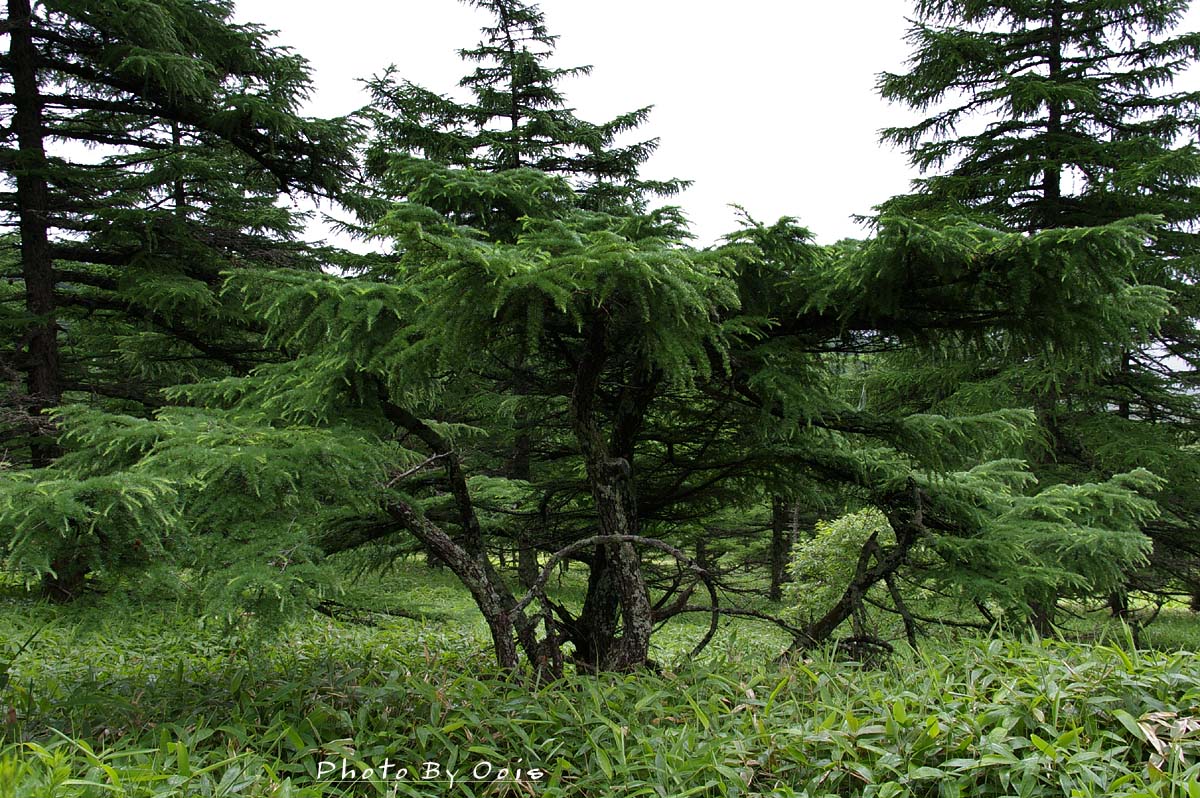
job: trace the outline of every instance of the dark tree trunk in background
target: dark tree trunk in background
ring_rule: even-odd
[[[519,584],[527,589],[533,585],[539,574],[537,540],[539,536],[532,522],[520,524],[517,531],[517,568]],[[511,457],[507,469],[509,478],[528,482],[531,478],[530,451],[532,444],[530,435],[522,430],[516,437]],[[519,417],[517,423],[519,428],[524,427],[529,422]]]
[[[1046,637],[1053,635],[1054,629],[1054,604],[1038,600],[1029,602],[1030,612],[1030,622],[1033,629],[1039,636]]]
[[[1035,219],[1035,231],[1062,226],[1062,166],[1051,157],[1047,157],[1043,173],[1041,213]],[[1047,53],[1048,77],[1051,83],[1061,82],[1063,74],[1063,9],[1061,0],[1050,0],[1050,36]],[[1059,422],[1059,393],[1053,386],[1037,399],[1037,411],[1050,437],[1052,448],[1051,457],[1060,457],[1066,448]],[[1033,629],[1041,636],[1052,635],[1055,612],[1055,601],[1031,600],[1029,604]],[[1047,102],[1047,139],[1061,138],[1063,130],[1063,102],[1057,98]]]
[[[51,565],[55,575],[48,574],[43,577],[42,590],[44,597],[56,603],[67,603],[79,597],[84,589],[86,577],[90,569],[82,560],[69,551],[52,560]]]
[[[1055,160],[1052,153],[1047,152],[1043,169],[1041,191],[1041,209],[1031,217],[1031,232],[1063,226],[1062,164]],[[1049,82],[1060,83],[1063,78],[1064,20],[1061,0],[1050,0],[1050,37],[1046,54]],[[1064,106],[1062,99],[1057,98],[1047,102],[1046,136],[1047,142],[1055,142],[1062,138]]]
[[[522,528],[519,533],[518,546],[518,560],[517,564],[519,584],[524,588],[528,588],[532,586],[539,573],[537,549],[534,543],[534,538],[528,529]]]
[[[49,212],[50,204],[42,113],[37,67],[39,56],[33,38],[30,0],[8,0],[10,35],[9,57],[13,88],[13,129],[16,134],[18,150],[15,161],[16,199],[26,310],[34,319],[26,335],[26,379],[31,400],[30,413],[36,423],[44,419],[44,411],[61,403],[61,385],[53,260],[49,239]],[[67,549],[51,561],[52,572],[42,576],[43,595],[55,601],[68,601],[80,595],[88,570],[87,565]],[[29,463],[36,468],[49,466],[61,453],[41,423],[32,432]]]
[[[176,217],[181,220],[186,220],[187,210],[187,196],[185,184],[182,177],[177,177],[173,184],[173,204]],[[173,147],[178,151],[182,146],[182,130],[180,124],[176,121],[172,121],[171,126]]]
[[[1128,618],[1130,613],[1128,594],[1124,589],[1118,589],[1113,591],[1109,594],[1108,601],[1109,607],[1112,617],[1124,619]]]
[[[772,502],[772,515],[770,557],[770,575],[769,598],[773,601],[780,601],[782,597],[782,586],[786,579],[788,562],[793,541],[789,505],[782,497],[774,496]]]
[[[32,399],[31,413],[36,416],[60,403],[61,395],[53,265],[49,239],[49,193],[46,176],[47,164],[43,136],[42,107],[37,70],[38,55],[32,33],[32,14],[29,0],[8,0],[10,35],[9,59],[13,85],[13,128],[17,137],[18,149],[15,168],[18,218],[26,309],[35,319],[26,336],[27,362],[25,368],[29,393]],[[34,467],[48,466],[59,454],[58,448],[39,433],[31,444],[31,460]]]

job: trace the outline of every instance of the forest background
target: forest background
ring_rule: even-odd
[[[4,66],[6,252],[0,323],[5,329],[0,520],[13,606],[54,619],[105,618],[160,599],[246,653],[302,624],[424,617],[395,603],[396,590],[361,591],[365,574],[414,573],[414,559],[448,570],[475,613],[444,615],[470,639],[483,630],[497,682],[534,689],[627,672],[653,686],[669,666],[654,640],[688,628],[687,658],[698,660],[731,624],[765,624],[777,638],[778,669],[822,651],[870,664],[963,634],[1049,637],[1108,614],[1135,650],[1159,617],[1188,618],[1200,603],[1196,423],[1199,93],[1173,83],[1200,59],[1200,34],[1179,31],[1186,2],[918,2],[906,41],[911,60],[878,78],[877,91],[914,115],[882,131],[924,175],[862,220],[870,235],[822,245],[793,217],[765,223],[742,209],[737,227],[710,245],[696,245],[678,201],[687,181],[641,174],[660,142],[639,137],[649,107],[589,122],[563,92],[591,69],[560,66],[541,10],[516,0],[470,2],[486,23],[457,90],[422,87],[393,67],[366,80],[370,103],[352,115],[324,120],[299,113],[310,86],[306,63],[257,26],[233,23],[229,4],[204,0],[8,2]],[[12,700],[7,732],[42,765],[13,770],[22,785],[55,784],[53,757],[79,751],[115,785],[91,744],[52,752],[39,741],[80,707],[32,684]],[[1155,717],[1119,698],[1106,716],[1153,750],[1145,784],[1191,789],[1185,740],[1196,730],[1185,699],[1161,704],[1174,747],[1160,746]],[[977,773],[951,751],[895,789],[926,780],[1007,787],[1012,774]],[[1105,727],[1058,728],[1023,737],[1037,760],[1077,744],[1097,755]],[[335,209],[358,251],[305,241],[309,222],[293,198]],[[1138,753],[1126,745],[1103,773],[1103,790],[1133,783]],[[288,722],[293,753],[330,750],[323,732],[309,742]],[[759,778],[723,763],[722,789]],[[165,751],[189,750],[163,737],[147,773],[160,773]],[[14,662],[41,634],[36,627],[13,639]],[[179,671],[170,706],[195,685]]]

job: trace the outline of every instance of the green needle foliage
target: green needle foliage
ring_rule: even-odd
[[[84,214],[41,217],[19,202],[21,293],[34,296],[38,273],[69,240],[80,274],[103,273],[110,284],[71,277],[18,322],[62,359],[28,359],[28,384],[56,386],[55,402],[30,402],[31,416],[55,404],[58,442],[29,441],[29,467],[2,472],[0,514],[8,566],[31,580],[49,573],[75,594],[89,571],[108,579],[165,561],[224,608],[270,622],[319,606],[340,587],[324,559],[351,551],[365,562],[419,549],[451,570],[479,609],[500,668],[544,679],[579,671],[645,669],[656,629],[675,616],[705,611],[712,624],[693,656],[712,639],[734,583],[718,562],[695,563],[685,550],[744,548],[769,506],[804,501],[812,515],[867,511],[891,532],[845,542],[844,585],[793,634],[793,649],[811,649],[860,617],[885,586],[894,611],[910,615],[894,581],[904,578],[1002,612],[1026,615],[1047,596],[1108,590],[1144,559],[1156,477],[1132,466],[1090,478],[1037,481],[1024,462],[1041,443],[1030,402],[934,402],[911,382],[916,363],[938,368],[940,384],[977,383],[989,370],[1026,369],[1022,391],[1045,393],[1065,368],[1097,380],[1119,349],[1139,346],[1170,309],[1164,287],[1138,281],[1160,218],[1142,213],[1084,227],[1020,230],[960,213],[884,214],[872,239],[820,248],[793,218],[766,225],[748,218],[717,247],[695,248],[678,209],[649,206],[680,184],[642,180],[638,171],[654,144],[621,144],[644,110],[595,126],[570,112],[556,83],[582,71],[549,67],[554,41],[536,8],[514,0],[478,3],[495,21],[469,59],[468,103],[435,95],[389,73],[373,80],[363,195],[350,198],[365,232],[392,245],[362,269],[323,272],[289,236],[296,222],[267,199],[280,187],[332,192],[353,128],[295,117],[304,72],[296,58],[264,47],[260,29],[231,27],[224,4],[151,0],[104,15],[105,3],[46,12],[63,30],[113,24],[112,54],[91,70],[118,147],[95,171],[114,177]],[[141,398],[72,403],[64,375],[79,369],[79,394],[114,374],[99,348],[123,352]],[[15,170],[16,198],[66,196],[53,171]],[[584,571],[583,595],[550,586],[550,564]],[[89,106],[58,121],[66,129],[93,130],[93,95],[82,90]],[[520,592],[513,588],[500,558],[518,549]],[[86,301],[112,315],[75,318],[62,311]],[[152,26],[125,20],[134,11],[165,22],[151,42]],[[73,219],[104,220],[79,229],[81,245],[65,233]],[[150,349],[165,338],[177,344],[156,361]],[[27,72],[13,71],[14,93],[29,87]],[[133,252],[128,261],[89,253]]]
[[[908,148],[913,164],[923,170],[948,169],[920,180],[918,195],[891,203],[916,211],[956,202],[1020,230],[1094,225],[1140,214],[1157,214],[1180,228],[1196,218],[1198,152],[1191,140],[1200,124],[1200,93],[1171,90],[1172,81],[1200,56],[1200,34],[1169,35],[1189,5],[1185,0],[1111,3],[1097,0],[1054,0],[1050,2],[975,2],[920,0],[908,38],[914,49],[907,73],[881,75],[878,88],[883,97],[932,114],[915,125],[884,130],[884,140]],[[1167,234],[1167,240],[1184,242],[1191,237]],[[983,114],[987,124],[971,122]]]
[[[620,213],[627,207],[643,209],[648,198],[673,194],[686,184],[679,180],[651,181],[639,177],[639,169],[658,147],[656,138],[627,145],[617,141],[646,121],[651,108],[640,108],[599,124],[578,118],[557,85],[565,79],[589,75],[591,66],[561,68],[550,65],[557,39],[549,33],[539,7],[517,0],[465,0],[493,17],[493,24],[482,28],[483,38],[475,47],[458,51],[463,59],[478,66],[458,83],[472,98],[464,103],[401,79],[392,68],[366,82],[374,101],[363,113],[376,132],[364,158],[368,174],[378,182],[385,195],[404,198],[417,189],[422,179],[419,165],[406,163],[408,158],[488,172],[527,168],[569,178],[584,208]],[[454,209],[467,223],[489,230],[494,235],[513,234],[521,209],[498,204],[488,209]]]
[[[403,462],[404,454],[388,444],[344,430],[303,427],[274,429],[257,418],[186,408],[165,408],[149,419],[75,406],[57,412],[65,453],[49,468],[0,474],[0,517],[12,534],[5,549],[10,563],[29,579],[44,573],[56,562],[71,561],[111,580],[171,562],[188,567],[193,587],[206,595],[209,612],[237,615],[247,610],[269,625],[336,593],[341,588],[316,564],[321,554],[315,543],[324,529],[348,513],[371,514],[385,474],[384,463]]]
[[[18,228],[19,237],[4,240],[9,299],[24,302],[25,313],[4,316],[5,340],[22,342],[5,352],[5,360],[26,375],[25,401],[30,413],[61,404],[64,393],[81,392],[153,408],[159,386],[248,367],[263,357],[246,322],[215,297],[222,269],[265,264],[317,268],[318,261],[294,241],[300,222],[277,203],[280,190],[331,191],[345,175],[351,125],[302,119],[295,112],[309,89],[304,62],[298,56],[267,44],[268,32],[257,26],[233,25],[229,3],[197,1],[28,3],[15,1],[9,5],[10,51],[3,59],[7,148],[3,168],[13,190],[2,198],[6,225]],[[7,441],[30,446],[26,459],[41,466],[53,459],[53,445],[17,427]]]
[[[1143,559],[1144,541],[1134,522],[1154,512],[1140,494],[1156,484],[1143,472],[1100,485],[1029,492],[1029,475],[1009,461],[983,466],[1024,441],[1031,421],[1028,411],[953,416],[856,411],[841,386],[844,358],[864,346],[956,357],[1008,357],[1053,344],[1065,357],[1094,358],[1097,342],[1147,327],[1164,309],[1163,292],[1126,282],[1146,228],[1142,222],[1024,236],[961,222],[936,228],[898,219],[860,248],[784,248],[779,242],[804,238],[794,227],[749,227],[725,246],[699,252],[665,236],[658,216],[607,215],[580,207],[560,179],[527,169],[491,173],[426,164],[420,192],[394,207],[378,224],[398,242],[390,273],[352,279],[245,270],[231,275],[230,287],[267,326],[268,340],[298,357],[187,392],[194,398],[291,424],[355,423],[423,444],[433,479],[398,466],[394,494],[379,493],[394,523],[350,532],[335,547],[369,542],[405,529],[432,547],[479,596],[498,595],[499,608],[480,598],[502,665],[515,663],[502,621],[508,588],[490,576],[484,509],[506,496],[501,459],[469,412],[520,397],[536,398],[539,409],[530,418],[558,448],[533,466],[532,478],[559,502],[542,510],[545,536],[566,545],[594,534],[633,535],[647,529],[676,541],[734,502],[748,507],[765,496],[764,485],[790,483],[847,491],[884,509],[904,539],[880,564],[946,536],[945,558],[987,557],[987,547],[1022,546],[1022,559],[996,563],[993,583],[973,590],[1001,602],[997,585],[1102,582]],[[632,667],[631,637],[646,579],[638,556],[605,541],[588,560],[590,601],[571,609],[547,597],[543,645],[571,642],[577,661],[589,667]],[[514,242],[496,241],[419,201],[426,196],[461,207],[499,198],[527,210]],[[1013,295],[1008,286],[1024,279],[1044,303]],[[516,637],[534,662],[541,649],[528,647],[518,614]],[[770,297],[755,293],[765,272],[775,275]],[[743,308],[770,306],[772,317],[743,315]],[[824,622],[834,628],[849,616],[842,607]],[[516,484],[516,509],[530,501]],[[1078,553],[1102,542],[1093,558]],[[696,422],[726,414],[722,424]]]
[[[30,3],[16,0],[8,4],[8,53],[0,59],[6,91],[0,102],[5,117],[3,170],[11,190],[0,199],[5,225],[18,232],[3,239],[3,375],[11,410],[0,417],[0,435],[13,462],[46,468],[61,454],[45,411],[79,402],[144,415],[163,404],[162,387],[246,370],[273,356],[263,348],[251,320],[217,295],[224,268],[287,267],[316,270],[322,261],[297,240],[301,221],[277,203],[280,191],[332,192],[347,173],[353,124],[303,119],[296,112],[309,87],[304,60],[268,43],[269,32],[258,26],[233,24],[231,4],[206,0],[163,0]],[[120,560],[55,545],[56,558],[28,561],[23,537],[11,550],[47,577],[46,590],[61,599],[77,595],[90,563]],[[62,489],[64,507],[75,501],[76,489],[54,472],[38,480],[40,492]],[[82,501],[90,509],[62,528],[64,540],[92,535],[88,513],[100,506]]]
[[[1035,405],[1048,439],[1048,448],[1035,455],[1041,476],[1052,481],[1100,480],[1135,467],[1148,467],[1167,480],[1161,502],[1167,513],[1144,528],[1155,539],[1154,568],[1139,574],[1127,587],[1152,590],[1163,596],[1200,589],[1200,563],[1194,541],[1199,518],[1193,451],[1197,405],[1197,266],[1200,262],[1200,153],[1194,142],[1200,127],[1200,92],[1175,88],[1172,82],[1200,59],[1200,33],[1173,33],[1189,4],[1178,0],[1115,3],[1074,0],[1043,2],[918,2],[908,38],[914,49],[907,72],[880,76],[879,93],[928,115],[915,125],[885,129],[883,139],[908,149],[912,163],[928,175],[915,183],[915,193],[886,202],[885,212],[923,215],[960,212],[1005,229],[1027,232],[1084,228],[1147,214],[1164,220],[1135,263],[1133,280],[1169,290],[1173,309],[1142,341],[1131,346],[1109,338],[1109,354],[1086,363],[1046,354],[986,366],[985,389],[1020,405]],[[972,377],[958,373],[968,384],[926,395],[926,401],[962,403]],[[1124,587],[1111,595],[1114,612],[1127,610]],[[907,385],[932,378],[933,369],[919,368]]]

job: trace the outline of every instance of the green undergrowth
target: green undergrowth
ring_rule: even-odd
[[[103,605],[53,608],[14,594],[0,603],[0,626],[9,656],[36,631],[42,631],[14,661],[0,699],[0,796],[19,798],[103,796],[566,796],[1171,796],[1200,797],[1200,659],[1183,652],[1131,652],[1119,645],[967,639],[932,643],[918,654],[902,649],[881,669],[868,669],[824,653],[780,667],[770,662],[778,647],[759,626],[728,626],[705,658],[691,662],[685,654],[705,620],[675,629],[677,647],[663,646],[663,672],[624,677],[575,675],[551,684],[521,685],[495,675],[481,632],[461,594],[438,572],[419,580],[403,572],[358,582],[361,599],[376,590],[416,619],[384,616],[370,626],[317,617],[264,636],[189,612],[182,603],[147,603],[118,614]]]

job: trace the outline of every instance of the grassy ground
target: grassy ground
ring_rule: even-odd
[[[51,608],[15,591],[0,601],[0,637],[12,652],[38,628],[43,630],[11,666],[10,680],[0,693],[0,796],[26,798],[92,796],[599,795],[1126,796],[1200,796],[1200,658],[1181,652],[1130,652],[1115,633],[1098,643],[941,640],[916,653],[900,651],[885,668],[871,670],[822,655],[781,668],[768,664],[783,642],[774,630],[753,622],[724,623],[719,639],[698,663],[685,657],[707,620],[700,615],[664,628],[656,656],[665,666],[662,675],[575,677],[529,689],[493,677],[482,625],[452,575],[413,564],[384,576],[360,579],[346,600],[405,610],[419,620],[376,615],[374,627],[315,617],[262,637],[214,618],[199,618],[184,596],[130,605],[128,595]],[[1162,627],[1161,641],[1195,638],[1195,617],[1178,616]]]

